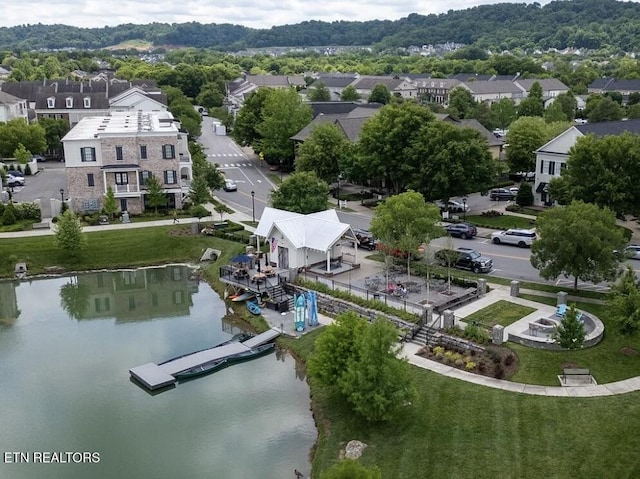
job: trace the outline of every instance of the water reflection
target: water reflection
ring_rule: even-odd
[[[115,318],[117,322],[143,321],[165,317],[179,316],[188,314],[193,304],[192,296],[198,292],[198,279],[191,268],[181,265],[173,265],[160,268],[152,268],[111,272],[100,272],[77,275],[68,278],[68,282],[60,287],[60,299],[62,308],[72,318],[77,320]]]
[[[170,267],[152,270],[109,272],[17,282],[0,282],[0,405],[0,451],[98,451],[101,463],[68,466],[1,464],[0,477],[15,479],[63,478],[68,479],[110,479],[114,477],[199,477],[280,479],[291,476],[292,469],[308,470],[308,455],[317,435],[309,407],[309,391],[290,356],[278,361],[272,354],[181,385],[170,393],[151,396],[130,382],[129,368],[146,362],[162,360],[215,345],[229,338],[238,329],[221,319],[227,309],[223,301],[206,283],[199,283],[186,267]],[[135,310],[128,308],[132,297]]]

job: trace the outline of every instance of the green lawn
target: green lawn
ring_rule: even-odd
[[[631,348],[640,353],[640,335],[627,336],[619,333],[615,325],[609,318],[606,306],[577,302],[576,307],[587,312],[591,312],[604,322],[605,334],[603,340],[596,346],[576,351],[555,351],[539,350],[510,343],[505,344],[518,355],[518,370],[510,380],[517,382],[545,385],[558,385],[557,375],[562,373],[563,364],[572,363],[581,368],[589,368],[598,383],[606,383],[621,380],[640,375],[640,354],[628,356],[621,351],[625,348]],[[553,305],[557,304],[555,298],[546,298],[533,295],[519,295],[523,298]]]
[[[529,314],[533,313],[537,309],[518,304],[505,300],[500,300],[464,318],[464,322],[476,321],[489,328],[495,325],[507,326]]]
[[[478,226],[497,229],[504,229],[504,230],[512,228],[525,229],[533,228],[532,220],[512,215],[505,214],[500,216],[469,215],[466,216],[466,221]]]
[[[368,445],[361,459],[363,464],[380,466],[383,478],[412,479],[425,477],[442,478],[578,478],[640,477],[640,462],[636,453],[640,443],[637,431],[640,426],[640,393],[592,399],[539,397],[496,390],[445,377],[416,367],[413,371],[418,393],[418,401],[407,407],[405,416],[390,424],[369,424],[359,419],[347,406],[342,398],[329,389],[316,387],[310,379],[314,414],[319,430],[319,438],[313,461],[314,478],[333,465],[347,441],[357,439]],[[290,342],[298,355],[304,358],[312,349],[312,344],[320,331]]]
[[[44,273],[46,266],[58,265],[68,270],[83,270],[107,268],[130,267],[165,263],[194,261],[198,260],[206,248],[210,247],[235,254],[243,251],[242,244],[211,237],[190,234],[190,224],[179,224],[170,226],[119,230],[108,230],[86,233],[87,243],[85,254],[74,260],[66,256],[54,245],[54,235],[24,237],[17,239],[0,239],[0,277],[12,277],[15,263],[25,261],[30,274]]]

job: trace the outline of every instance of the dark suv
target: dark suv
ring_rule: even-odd
[[[497,189],[491,190],[490,195],[490,199],[493,200],[513,200],[515,197],[515,195],[511,190],[503,188],[501,188]]]
[[[458,223],[454,224],[449,224],[444,227],[445,231],[451,236],[455,237],[459,237],[463,239],[471,239],[477,235],[477,230],[475,226],[471,224],[467,223]]]
[[[442,266],[453,266],[460,269],[465,269],[475,272],[473,273],[490,272],[493,267],[492,259],[481,255],[479,252],[470,248],[465,248],[461,247],[454,250],[448,249],[443,249],[436,252],[435,257],[436,261]]]
[[[359,243],[357,247],[372,251],[376,249],[377,243],[373,235],[370,231],[354,228],[353,227],[353,231]],[[353,246],[355,247],[356,245],[354,242]]]

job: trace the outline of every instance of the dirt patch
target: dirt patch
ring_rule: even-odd
[[[632,357],[638,355],[638,351],[634,349],[629,347],[626,347],[621,350],[622,351],[620,352],[626,356]]]
[[[517,358],[513,352],[505,347],[492,345],[487,347],[484,352],[466,351],[462,350],[452,351],[437,347],[424,347],[416,354],[422,357],[463,370],[473,373],[489,377],[508,380],[518,369],[518,363]]]
[[[580,369],[580,366],[575,363],[574,363],[566,362],[568,363],[563,363],[562,366],[563,369]]]

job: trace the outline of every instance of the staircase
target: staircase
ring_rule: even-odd
[[[278,284],[269,288],[267,291],[272,300],[278,302],[282,301],[287,300],[288,304],[289,311],[293,311],[294,305],[293,298],[288,295],[284,290],[281,284]]]
[[[434,326],[440,322],[440,316],[437,316],[431,323],[430,325],[424,325],[410,341],[421,346],[425,346],[426,345],[430,347],[437,346],[439,343],[439,329]]]

